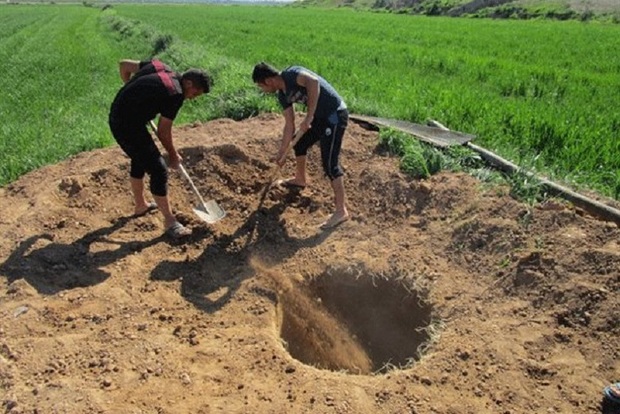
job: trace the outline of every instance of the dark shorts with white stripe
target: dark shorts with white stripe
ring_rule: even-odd
[[[348,111],[345,109],[337,112],[337,119],[335,122],[327,119],[314,119],[310,130],[305,133],[294,147],[295,156],[305,156],[311,146],[320,141],[320,147],[323,171],[331,181],[345,174],[340,164],[339,160],[343,137],[348,123]]]

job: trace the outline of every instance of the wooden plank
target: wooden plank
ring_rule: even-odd
[[[500,169],[510,175],[519,173],[525,175],[529,178],[537,181],[551,194],[566,199],[589,213],[593,216],[603,220],[615,222],[620,227],[620,210],[583,195],[547,179],[536,175],[503,158],[492,152],[483,148],[467,142],[465,146],[475,151],[486,161],[493,166]],[[431,123],[442,129],[449,130],[447,127],[436,121],[431,120]]]
[[[474,139],[475,135],[468,134],[456,131],[448,130],[432,126],[428,126],[399,120],[388,119],[354,114],[350,114],[350,119],[355,122],[368,124],[376,126],[389,127],[411,134],[420,140],[442,148],[457,145],[463,145]]]
[[[493,166],[509,174],[521,173],[539,182],[552,194],[564,198],[592,215],[601,219],[614,222],[620,227],[620,210],[592,199],[551,181],[536,175],[489,151],[470,142],[476,136],[451,130],[437,121],[431,120],[429,126],[416,124],[404,121],[351,114],[350,119],[355,122],[370,125],[378,128],[378,126],[394,128],[410,134],[425,142],[443,148],[456,145],[463,145],[478,153],[483,159]]]

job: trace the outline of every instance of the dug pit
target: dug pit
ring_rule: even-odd
[[[428,302],[424,290],[417,289],[412,278],[401,275],[378,276],[369,272],[361,272],[357,269],[329,270],[311,279],[305,286],[280,282],[279,302],[280,318],[280,334],[288,351],[295,359],[318,368],[360,374],[382,373],[395,368],[409,367],[420,358],[432,339],[431,335],[432,307]]]

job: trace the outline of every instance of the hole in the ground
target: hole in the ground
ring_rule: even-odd
[[[432,308],[427,300],[425,290],[417,290],[414,281],[400,275],[389,277],[380,277],[370,274],[360,274],[357,270],[332,270],[313,279],[303,290],[291,284],[285,289],[280,289],[280,303],[281,319],[280,333],[290,354],[299,361],[319,368],[361,374],[384,372],[394,368],[409,367],[421,357],[421,352],[431,341],[430,329]]]

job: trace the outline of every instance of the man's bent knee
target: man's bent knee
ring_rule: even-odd
[[[150,182],[150,190],[153,195],[162,197],[167,195],[167,188],[168,174],[166,166],[161,158],[161,162],[157,163],[156,167],[152,169],[151,173]]]
[[[338,178],[344,176],[344,172],[343,170],[340,166],[329,169],[325,169],[324,171],[326,175],[330,180],[331,181],[333,181]]]

